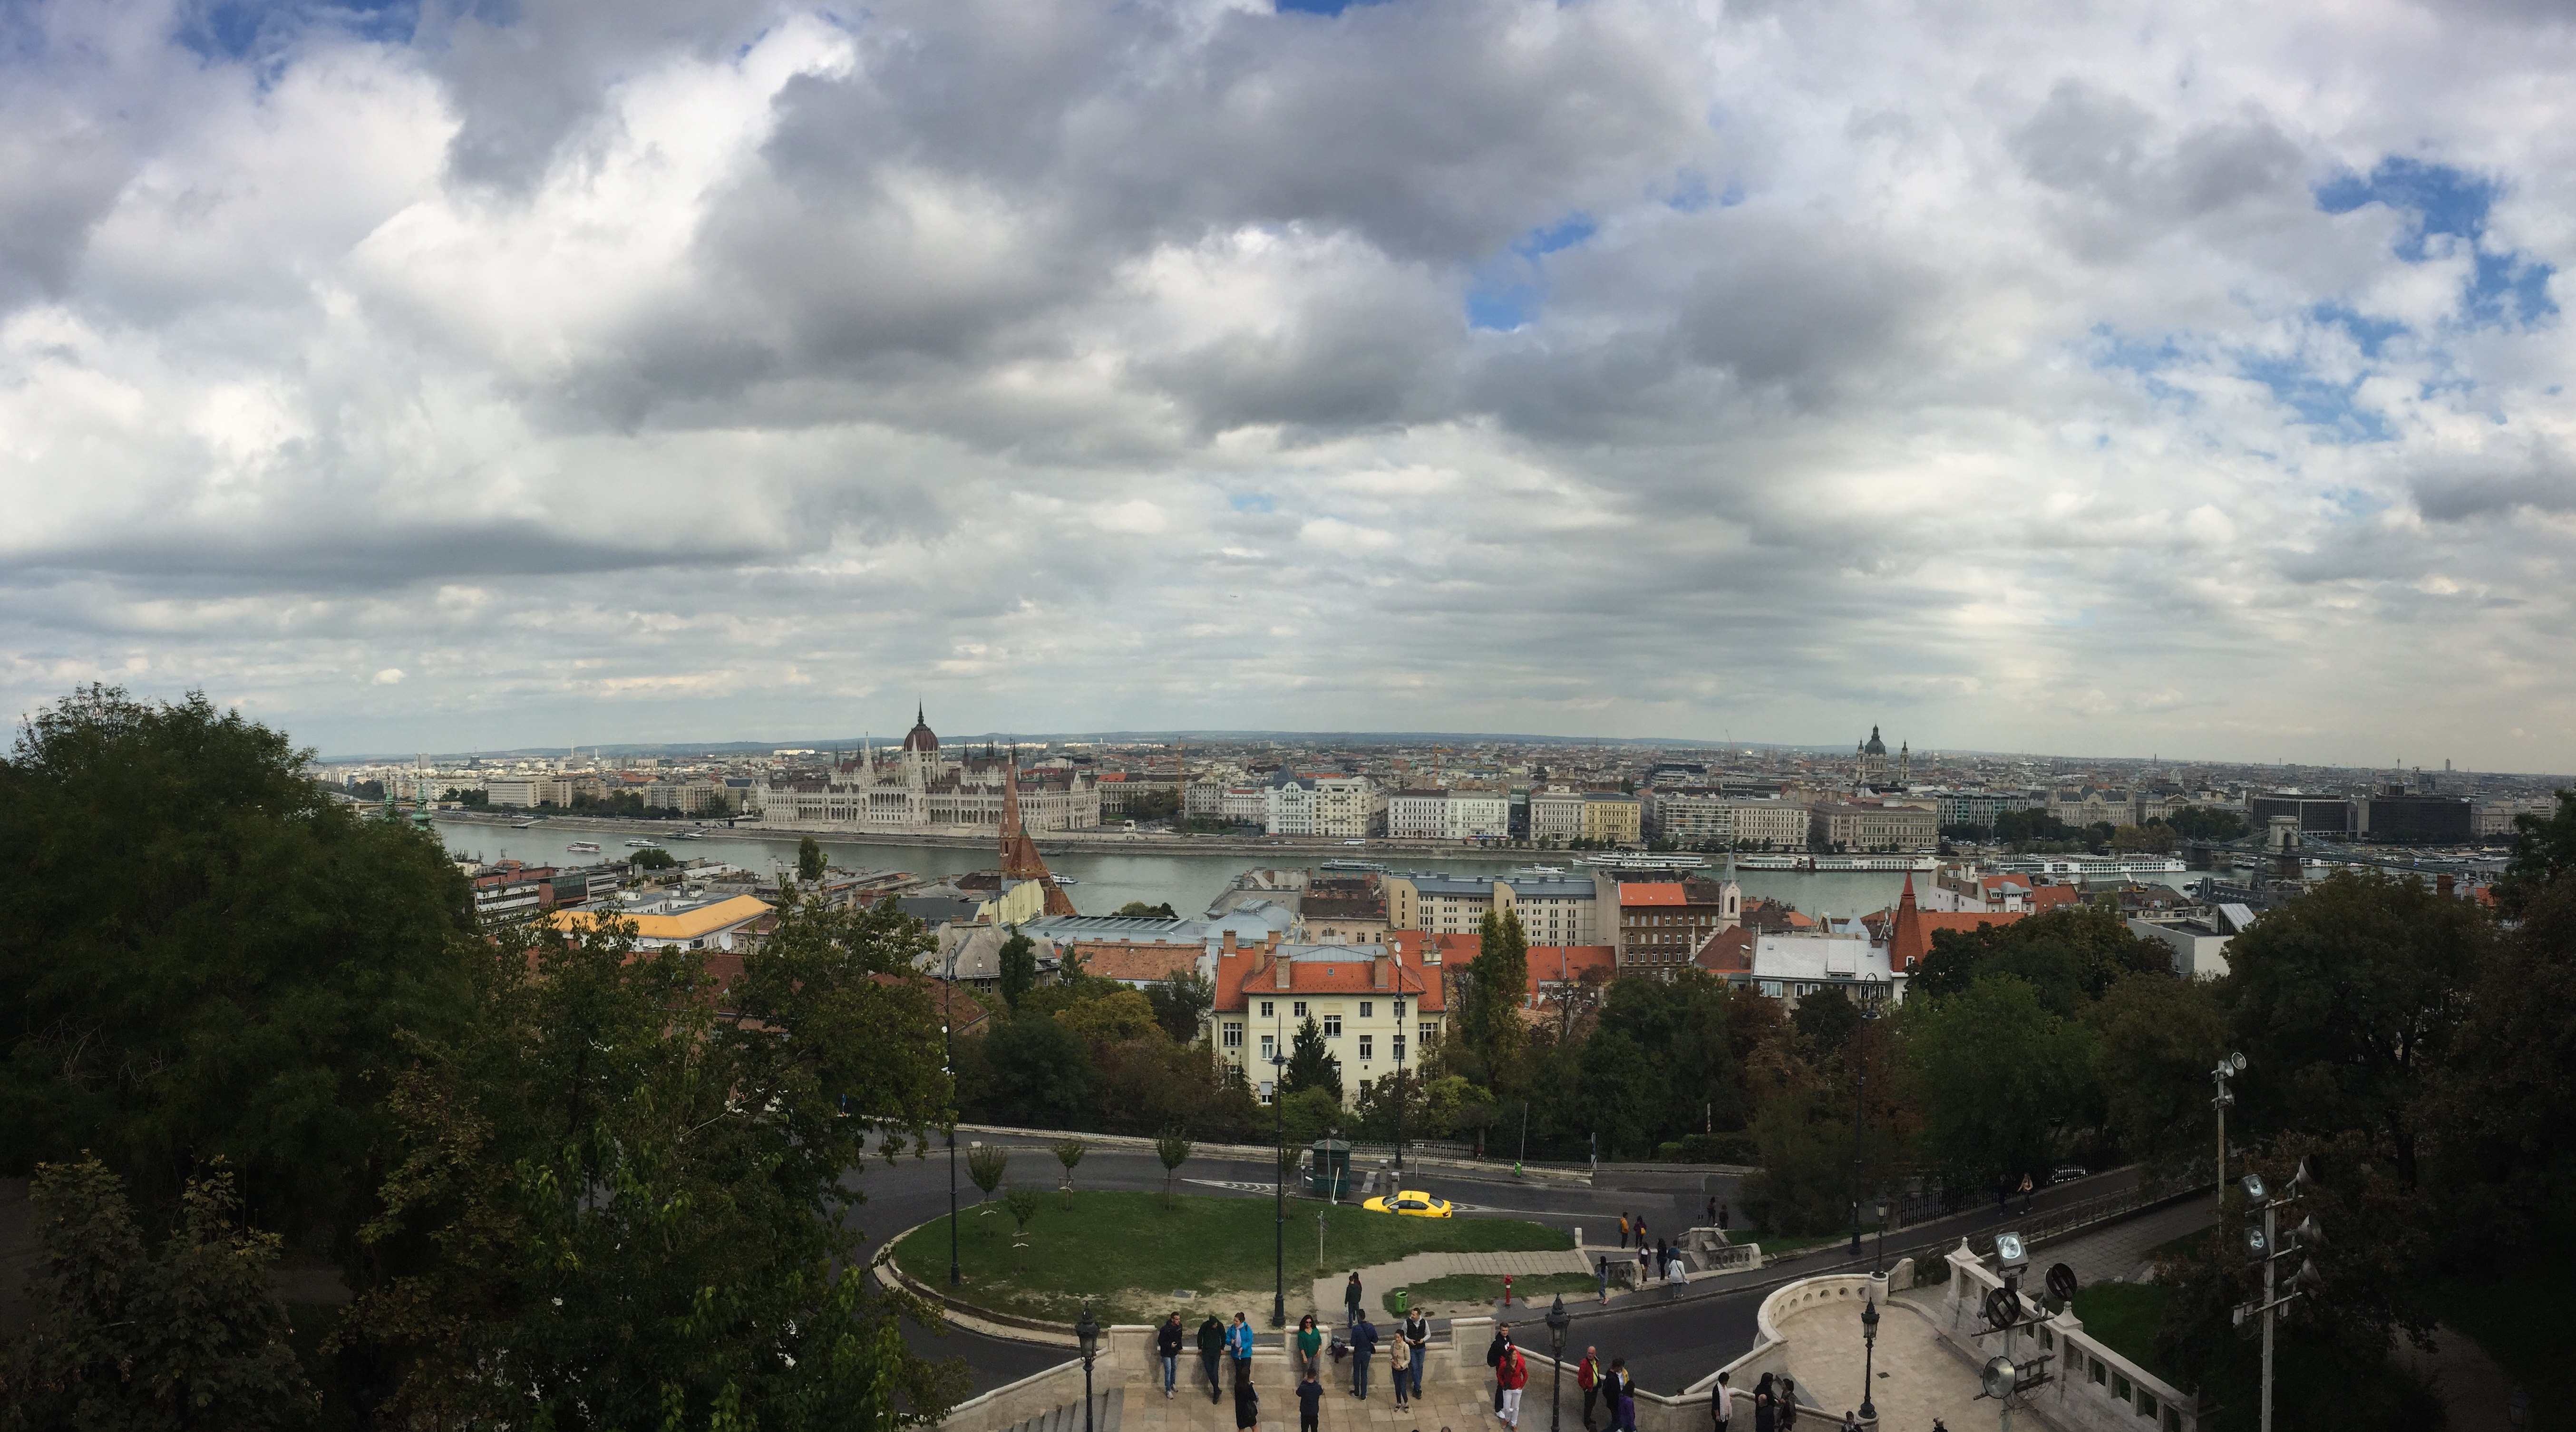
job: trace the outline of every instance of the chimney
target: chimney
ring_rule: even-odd
[[[1392,960],[1385,955],[1372,958],[1372,988],[1379,991],[1385,991],[1392,988]]]
[[[2437,874],[2436,885],[2437,894],[2446,899],[2453,898],[2455,891],[2455,877],[2449,873]]]
[[[1231,928],[1223,930],[1221,938],[1221,954],[1232,954],[1236,952],[1236,940],[1235,933]]]
[[[1293,989],[1293,961],[1286,958],[1275,958],[1273,967],[1275,971],[1275,988],[1284,991]]]

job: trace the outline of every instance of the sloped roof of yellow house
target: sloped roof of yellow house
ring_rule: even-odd
[[[615,911],[559,910],[547,917],[558,929],[576,930],[593,928],[602,919],[633,921],[639,938],[649,940],[691,940],[748,921],[771,911],[768,903],[754,896],[741,895],[703,905],[675,914],[629,914]]]

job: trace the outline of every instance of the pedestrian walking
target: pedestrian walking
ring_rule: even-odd
[[[1353,1359],[1353,1396],[1361,1401],[1367,1399],[1370,1364],[1379,1340],[1376,1328],[1367,1318],[1364,1311],[1352,1327],[1351,1344]]]
[[[1635,1432],[1636,1427],[1634,1394],[1635,1388],[1634,1376],[1625,1368],[1624,1358],[1615,1358],[1611,1368],[1613,1421],[1614,1432]]]
[[[1668,1284],[1676,1288],[1686,1285],[1687,1279],[1686,1266],[1680,1249],[1677,1245],[1669,1249],[1665,1273]]]
[[[1774,1387],[1774,1375],[1766,1372],[1758,1382],[1753,1395],[1754,1432],[1777,1432],[1778,1399]]]
[[[1409,1401],[1408,1377],[1413,1367],[1411,1342],[1400,1334],[1388,1340],[1390,1368],[1390,1382],[1394,1391],[1395,1406],[1399,1409],[1407,1408]]]
[[[1583,1395],[1582,1422],[1586,1432],[1593,1432],[1593,1421],[1596,1407],[1601,1391],[1602,1371],[1597,1359],[1597,1349],[1588,1345],[1577,1368],[1577,1383]]]
[[[1254,1342],[1254,1331],[1243,1312],[1238,1312],[1234,1324],[1226,1332],[1226,1345],[1234,1364],[1234,1372],[1238,1389],[1247,1384],[1250,1377]]]
[[[1497,1381],[1503,1392],[1502,1420],[1507,1427],[1517,1428],[1522,1395],[1528,1379],[1528,1369],[1521,1351],[1508,1343],[1497,1365]]]
[[[1794,1380],[1784,1375],[1780,1382],[1779,1407],[1777,1426],[1780,1432],[1792,1432],[1798,1416],[1798,1405]]]
[[[1174,1310],[1157,1332],[1157,1352],[1161,1359],[1165,1394],[1168,1399],[1174,1397],[1178,1359],[1185,1340],[1180,1313]]]
[[[1219,1378],[1219,1360],[1224,1350],[1227,1336],[1225,1327],[1212,1312],[1197,1330],[1196,1339],[1208,1385],[1211,1403],[1217,1402],[1220,1398],[1222,1390]]]
[[[2030,1211],[2035,1185],[2034,1176],[2026,1172],[2020,1181],[2019,1190],[2022,1200],[2022,1211],[2026,1216]]]
[[[1711,1395],[1712,1421],[1714,1432],[1731,1432],[1730,1425],[1733,1412],[1733,1391],[1730,1385],[1730,1374],[1722,1371],[1718,1375],[1716,1385]]]
[[[1838,1432],[1863,1432],[1854,1411],[1848,1409]]]
[[[1318,1432],[1322,1391],[1320,1380],[1310,1366],[1295,1389],[1299,1404],[1300,1432]]]
[[[1636,1252],[1636,1261],[1638,1265],[1638,1287],[1642,1291],[1652,1275],[1652,1250],[1641,1245]]]
[[[1259,1424],[1259,1399],[1250,1377],[1250,1364],[1248,1358],[1239,1363],[1238,1377],[1234,1387],[1234,1412],[1238,1432],[1250,1432]]]
[[[1608,1277],[1606,1255],[1597,1256],[1597,1270],[1599,1285],[1599,1303],[1606,1306]]]
[[[1302,1315],[1293,1340],[1299,1373],[1318,1373],[1320,1369],[1320,1353],[1324,1336],[1312,1313]]]
[[[1717,1225],[1719,1216],[1718,1203],[1713,1195],[1707,1199],[1707,1222],[1705,1226],[1712,1226]]]
[[[1418,1309],[1411,1309],[1402,1328],[1402,1339],[1407,1344],[1409,1360],[1409,1396],[1414,1399],[1420,1399],[1429,1332],[1427,1317]]]
[[[1346,1311],[1345,1327],[1356,1327],[1360,1320],[1364,1295],[1360,1279],[1355,1269],[1351,1274],[1344,1290],[1344,1299]]]
[[[1629,1246],[1629,1238],[1631,1226],[1629,1216],[1623,1211],[1619,1217],[1620,1241],[1619,1246],[1624,1249]]]
[[[1502,1386],[1499,1377],[1500,1362],[1504,1354],[1511,1346],[1508,1323],[1498,1321],[1495,1331],[1486,1351],[1485,1360],[1496,1375],[1493,1409],[1498,1416],[1503,1406]]]
[[[1716,1210],[1715,1219],[1715,1225],[1723,1233],[1729,1229],[1729,1217],[1727,1205],[1720,1204]]]
[[[1645,1247],[1647,1235],[1647,1222],[1641,1213],[1636,1220],[1637,1243],[1640,1248]]]

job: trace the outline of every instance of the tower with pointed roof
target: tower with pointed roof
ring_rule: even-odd
[[[1044,908],[1048,915],[1073,915],[1077,913],[1068,895],[1054,881],[1033,840],[1025,828],[1019,804],[1015,745],[1004,778],[999,845],[1004,880],[1036,880],[1044,883]]]

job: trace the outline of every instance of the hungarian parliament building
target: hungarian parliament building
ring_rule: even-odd
[[[882,755],[865,747],[857,759],[837,762],[829,779],[771,779],[762,793],[762,822],[769,827],[875,833],[1000,833],[1006,786],[1016,775],[1020,816],[1029,831],[1088,829],[1100,824],[1101,800],[1097,782],[1087,773],[1055,767],[1020,769],[1005,755],[943,754],[937,738],[920,714],[899,749]]]

